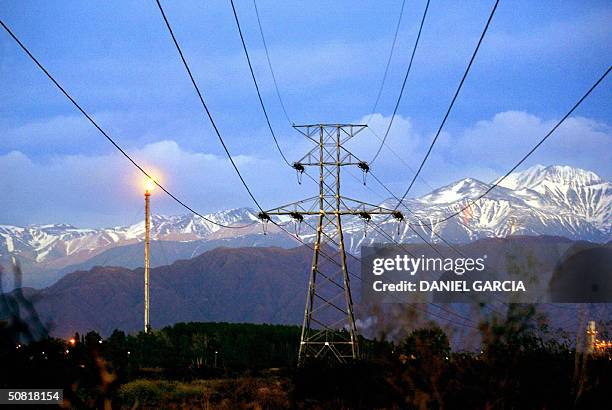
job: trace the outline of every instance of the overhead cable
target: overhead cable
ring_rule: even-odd
[[[245,228],[253,225],[253,223],[239,226],[232,226],[219,223],[207,217],[196,211],[190,206],[180,199],[161,184],[120,146],[85,110],[48,71],[20,40],[4,22],[0,19],[0,24],[5,30],[28,56],[62,93],[86,118],[125,158],[144,175],[155,183],[158,187],[175,201],[190,212],[198,216],[206,221],[219,227],[237,229]]]

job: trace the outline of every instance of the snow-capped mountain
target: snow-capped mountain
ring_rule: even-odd
[[[64,224],[44,225],[34,225],[23,227],[0,225],[0,260],[5,260],[10,256],[16,256],[27,265],[40,265],[39,268],[58,268],[83,261],[113,247],[126,245],[142,241],[145,233],[144,220],[134,225],[100,229],[83,229]],[[186,242],[209,237],[221,228],[199,216],[191,215],[169,216],[153,215],[151,219],[152,238],[158,240]],[[208,219],[224,225],[240,224],[257,220],[256,216],[250,209],[242,208],[205,215]]]
[[[375,217],[368,227],[360,217],[350,217],[343,220],[344,235],[348,251],[358,254],[361,245],[391,241],[390,237],[399,242],[418,242],[424,239],[436,243],[444,239],[451,242],[466,242],[485,237],[504,237],[510,235],[553,235],[596,242],[608,242],[612,234],[612,184],[589,171],[565,166],[542,166],[538,165],[521,172],[513,173],[485,197],[466,209],[458,216],[444,220],[449,215],[461,209],[488,189],[491,185],[472,178],[463,179],[435,190],[424,196],[406,201],[400,209],[404,214],[406,222],[399,224],[392,218]],[[67,225],[38,225],[23,227],[0,225],[0,261],[14,254],[31,269],[57,269],[82,262],[114,247],[132,244],[144,240],[144,221],[130,226],[101,229],[82,229]],[[233,241],[242,246],[264,246],[269,243],[279,244],[279,237],[286,238],[287,247],[294,246],[295,242],[273,225],[268,226],[269,236],[263,236],[263,230],[259,223],[244,229],[222,228],[194,215],[169,216],[156,215],[151,218],[153,239],[178,242],[197,241],[222,241],[230,246]],[[256,212],[247,207],[210,214],[207,218],[224,225],[242,225],[257,221]],[[312,242],[314,221],[307,220],[299,228],[300,238]],[[380,205],[387,208],[394,208],[397,201],[387,200]],[[286,230],[294,232],[293,222],[289,222]]]
[[[491,185],[469,177],[438,189],[422,197],[407,201],[404,211],[416,230],[436,243],[441,239],[420,222],[431,224],[434,232],[450,241],[459,242],[469,241],[485,237],[503,237],[509,235],[554,235],[597,242],[609,242],[612,232],[612,184],[602,179],[593,172],[566,166],[537,166],[512,174],[483,198],[472,204],[457,216],[446,221],[446,217],[462,209],[484,193]],[[400,240],[409,241],[417,239],[415,232],[403,231],[411,237],[402,236]],[[391,200],[388,205],[396,205]]]
[[[530,192],[535,192],[544,200],[542,206],[549,205],[583,217],[589,222],[602,229],[609,235],[612,226],[611,203],[612,199],[611,192],[611,184],[603,180],[595,173],[565,166],[553,166],[549,167],[535,166],[524,172],[510,175],[501,185],[515,191],[520,195],[529,196]]]
[[[544,235],[563,236],[570,239],[606,242],[612,238],[612,184],[602,179],[593,172],[566,166],[537,166],[512,174],[482,199],[471,203],[489,189],[491,185],[472,178],[465,178],[435,190],[426,195],[405,201],[399,209],[403,212],[406,222],[399,224],[392,218],[374,216],[369,230],[360,218],[348,218],[343,222],[344,234],[348,250],[357,254],[361,245],[382,242],[418,242],[425,239],[429,242],[438,243],[444,240],[452,242],[467,242],[486,237],[504,237],[510,235]],[[397,200],[391,199],[381,203],[383,207],[394,209],[397,204]],[[446,220],[448,216],[468,206],[457,216]],[[313,232],[305,232],[303,238],[311,238]]]

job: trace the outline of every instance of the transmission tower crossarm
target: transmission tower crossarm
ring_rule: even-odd
[[[265,214],[272,215],[289,215],[295,213],[300,213],[305,214],[311,210],[312,208],[305,207],[306,204],[312,204],[312,201],[318,201],[320,196],[314,196],[283,205],[278,207],[263,211]]]
[[[312,141],[317,144],[320,142],[319,135],[322,130],[337,129],[346,137],[344,139],[340,139],[340,146],[363,130],[367,128],[367,124],[325,124],[293,125],[293,128]]]
[[[373,215],[390,215],[395,217],[398,219],[403,219],[403,214],[396,210],[388,208],[358,200],[343,196],[340,197],[344,205],[347,209],[358,209],[363,212],[366,212]],[[352,206],[348,206],[346,202],[354,204]]]
[[[320,201],[321,197],[317,196],[294,202],[275,208],[263,211],[263,213],[269,216],[291,216],[298,220],[297,215],[306,216],[315,216],[323,214],[346,215],[360,215],[364,214],[377,215],[389,215],[399,219],[403,219],[403,214],[399,211],[387,208],[346,197],[340,195],[340,205],[338,209],[329,211],[318,209],[314,209],[313,203]],[[330,202],[337,198],[333,195],[323,195],[323,201]],[[310,203],[311,207],[304,206]]]
[[[330,160],[321,162],[319,152],[320,149],[319,144],[313,148],[299,160],[294,163],[303,166],[309,166],[318,167],[321,165],[328,165],[333,166],[337,165],[342,166],[355,165],[359,166],[366,163],[342,146],[339,147],[341,154],[339,159]],[[336,148],[325,143],[322,150],[329,151],[335,150]]]
[[[299,130],[306,128],[307,129],[314,128],[318,130],[320,127],[349,128],[349,129],[353,128],[360,128],[359,130],[355,131],[353,135],[355,135],[363,129],[367,127],[367,124],[357,124],[335,123],[320,123],[318,124],[309,124],[293,125],[293,128],[303,133],[303,132]]]

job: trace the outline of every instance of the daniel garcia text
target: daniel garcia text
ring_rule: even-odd
[[[522,280],[434,280],[403,280],[393,283],[386,283],[381,280],[374,280],[371,288],[376,292],[509,292],[526,292],[525,286]],[[420,272],[452,272],[460,276],[472,272],[484,272],[487,254],[480,258],[433,258],[422,256],[418,258],[413,258],[406,255],[395,255],[394,257],[384,258],[376,258],[372,260],[372,275],[379,276],[387,272],[404,272],[412,276]]]

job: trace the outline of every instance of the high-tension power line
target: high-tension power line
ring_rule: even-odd
[[[145,176],[153,181],[160,189],[181,206],[204,220],[219,227],[237,229],[245,228],[253,225],[254,223],[238,226],[232,226],[219,223],[206,217],[192,208],[165,187],[158,181],[135,160],[96,122],[93,118],[68,92],[50,73],[19,39],[7,25],[0,19],[0,24],[4,29],[35,64],[61,92],[78,110],[124,157]]]
[[[262,97],[251,62],[241,27],[236,9],[233,0],[230,0],[231,5],[236,24],[241,41],[242,45],[248,64],[252,79],[254,83],[257,93],[261,108],[263,112],[270,132],[276,146],[281,156],[284,161],[288,166],[292,166],[286,157],[281,148],[278,141],[273,129],[271,122],[264,104]],[[267,46],[266,48],[266,55],[267,53]],[[276,80],[274,80],[274,81],[276,85]],[[263,39],[263,33],[262,36]],[[270,67],[271,70],[271,64]]]
[[[463,257],[467,257],[467,255],[434,230],[431,226],[424,224],[423,220],[419,218],[417,214],[408,207],[404,207],[416,220],[421,227],[429,229],[430,232],[444,243],[447,247]],[[400,242],[372,220],[370,223],[378,232],[388,240],[403,249],[403,251],[414,258],[416,257],[405,247],[404,242]],[[407,226],[427,245],[437,254],[441,257],[444,258],[442,254],[433,243],[428,241],[407,221]],[[397,198],[389,188],[374,174],[370,172],[371,176],[390,194],[397,199]],[[371,192],[383,199],[384,199],[382,195],[367,185],[365,187]],[[348,170],[346,171],[351,177],[359,182],[359,179]],[[489,306],[488,308],[496,313],[500,314],[500,312],[494,309]],[[362,259],[352,256],[360,262]],[[360,280],[362,278],[355,276]],[[503,302],[500,303],[507,305]]]
[[[202,106],[219,140],[227,156],[242,184],[257,207],[261,210],[263,210],[242,175],[228,149],[207,105],[204,100],[203,95],[195,80],[190,68],[186,60],[176,37],[168,20],[161,4],[160,0],[156,0],[159,9],[177,51],[190,79],[193,86],[198,96]]]
[[[403,249],[406,253],[414,258],[417,258],[404,245],[398,242],[379,226],[373,222],[371,222],[373,228],[383,236]],[[438,305],[431,303],[440,310],[443,310],[457,318],[464,320],[467,322],[475,322],[472,320],[451,310],[446,310]],[[450,322],[453,320],[439,315],[418,307],[418,304],[413,304],[413,308],[416,310]],[[337,247],[341,246],[335,239],[323,230],[321,234],[325,239],[328,242]],[[309,249],[314,250],[312,247],[297,236],[284,229],[283,231],[309,248]],[[358,263],[361,263],[361,258],[347,252],[346,255],[354,260]],[[348,275],[359,281],[363,281],[360,276],[348,271]],[[462,323],[452,322],[460,326],[474,329],[478,329],[476,327]],[[341,266],[338,262],[326,255],[327,260],[339,267]],[[315,232],[317,228],[308,223],[307,220],[301,221]],[[392,294],[391,297],[392,298],[399,302],[402,302],[398,297]]]
[[[490,193],[494,189],[519,167],[522,164],[557,130],[567,119],[602,82],[612,70],[612,66],[609,66],[607,69],[589,89],[553,127],[512,167],[501,177],[494,181],[494,183],[485,191],[475,199],[471,200],[468,200],[468,204],[457,211],[437,221],[436,224],[444,222],[460,214]],[[402,198],[398,203],[397,207],[399,207],[406,198]]]
[[[289,124],[292,125],[294,124],[290,118],[287,112],[286,107],[282,98],[281,95],[276,77],[273,68],[263,29],[258,9],[256,0],[253,0],[254,7],[257,19],[260,34],[264,48],[268,65],[272,78],[277,96],[283,112],[286,119]]]
[[[383,138],[377,133],[376,133],[372,127],[368,127],[368,131],[377,139],[381,142],[381,145],[385,147],[396,159],[406,167],[407,167],[410,172],[416,173],[416,170],[400,155],[397,152],[390,144],[388,141],[383,141]],[[426,185],[432,190],[436,189],[429,183],[420,175],[419,177],[421,181]]]
[[[415,54],[417,50],[423,27],[427,15],[428,7],[429,9],[430,0],[427,0],[425,8],[420,24],[418,32],[406,72],[394,109],[393,113],[388,125],[384,136],[380,146],[375,154],[369,164],[372,165],[379,155],[386,140],[393,124],[394,119],[397,113],[410,72],[412,67]]]
[[[423,220],[419,218],[417,214],[408,207],[404,206],[407,211],[412,214],[420,226],[427,227],[433,235],[437,237],[450,248],[460,255],[465,256],[462,252],[455,247],[441,235],[435,231],[432,227],[427,224],[425,224]],[[395,199],[399,201],[399,198],[378,178],[375,174],[371,173],[372,178]],[[416,230],[411,226],[417,235],[426,242]]]
[[[449,106],[437,131],[426,153],[419,166],[408,187],[402,197],[402,200],[405,199],[424,166],[446,122],[465,81],[489,27],[498,6],[499,0],[496,0],[483,30],[477,44],[459,84]]]
[[[367,125],[370,121],[372,116],[375,112],[378,106],[387,77],[390,65],[394,52],[402,19],[405,6],[405,0],[403,0],[401,6],[399,15],[394,34],[392,43],[389,54],[380,86],[378,90],[376,98],[373,106],[370,111],[370,115],[366,123]]]
[[[232,6],[235,18],[240,35],[243,47],[250,69],[252,78],[255,84],[261,106],[266,118],[272,136],[278,150],[284,161],[298,172],[298,180],[301,184],[301,175],[304,174],[317,185],[318,182],[312,176],[308,174],[304,168],[295,163],[291,164],[282,150],[279,144],[269,120],[257,83],[256,78],[250,60],[246,45],[240,27],[239,20],[232,0]],[[253,0],[253,3],[257,19],[260,34],[264,48],[269,70],[274,84],[276,94],[287,122],[293,127],[294,123],[289,116],[287,112],[285,103],[284,103],[272,64],[263,29],[259,13],[256,0]]]
[[[450,249],[462,257],[467,257],[467,255],[437,232],[436,232],[434,228],[419,218],[417,214],[405,205],[404,208],[417,220],[417,225],[423,228],[426,228]],[[408,254],[414,257],[404,245],[388,233],[381,227],[373,223],[374,228],[378,231],[385,237],[396,245],[400,247]],[[427,245],[435,251],[440,257],[445,258],[432,242],[427,241],[408,221],[407,226]],[[398,199],[392,191],[374,174],[370,170],[371,177],[393,197]],[[384,199],[380,194],[368,186],[366,186],[371,192]],[[501,315],[501,313],[489,306],[487,306],[489,310]],[[508,306],[506,303],[498,299],[502,305]],[[349,173],[354,179],[356,177],[349,172]]]
[[[232,0],[231,2],[234,16],[241,39],[242,44],[249,67],[258,95],[260,103],[272,135],[278,149],[286,163],[289,163],[279,146],[278,142],[275,136],[266,111],[259,89],[246,45],[235,6]],[[255,0],[254,0],[254,4],[257,16],[260,31],[266,52],[266,56],[268,61],[268,65],[274,82],[277,94],[287,120],[292,123],[287,114],[274,73],[266,43]],[[420,26],[419,31],[413,52],[411,56],[411,60],[409,68],[404,81],[404,87],[413,60],[421,33],[428,7],[429,7],[429,2],[428,0],[426,7]],[[396,40],[401,20],[401,14],[397,25],[392,48],[385,70],[385,77],[386,77]],[[342,244],[339,244],[320,227],[316,230],[320,233],[322,240],[323,236],[328,241],[334,244],[340,248]],[[409,227],[427,244],[437,253],[441,253],[431,244],[417,231],[411,226]],[[377,105],[380,94],[384,85],[384,78],[380,88],[375,105]],[[346,272],[351,276],[361,279],[359,276]],[[325,189],[330,190],[330,184],[325,184]],[[297,235],[296,237],[301,243],[306,244]],[[347,254],[348,255],[358,260],[360,259],[353,256],[354,255]],[[296,164],[301,165],[299,161],[293,166],[297,169]],[[268,217],[268,213],[263,213],[264,217]],[[329,260],[334,261],[326,255],[325,255],[324,256]],[[318,249],[314,252],[322,252],[322,250]],[[316,182],[309,174],[306,175]],[[290,233],[281,227],[281,229],[289,234]],[[403,1],[402,8],[402,12],[403,14],[404,3]],[[301,172],[304,172],[304,168],[301,166]],[[381,146],[385,144],[383,139]],[[383,230],[382,234],[387,234]],[[295,211],[292,216],[295,216]],[[357,161],[361,163],[363,161]],[[306,224],[310,226],[307,222]]]

